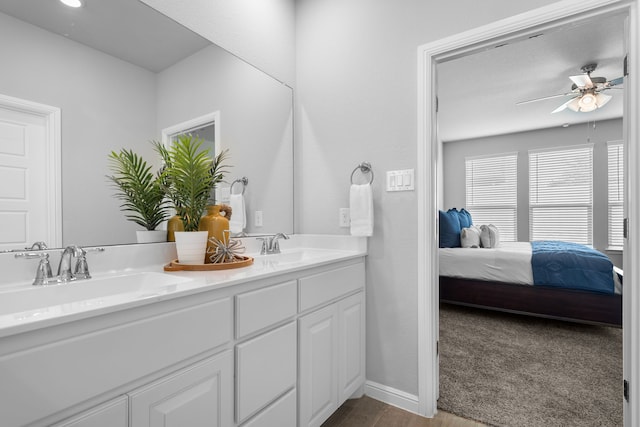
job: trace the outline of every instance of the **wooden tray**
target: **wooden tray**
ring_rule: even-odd
[[[224,263],[192,264],[180,264],[177,259],[164,266],[164,271],[211,271],[231,269],[245,267],[253,264],[254,258],[246,256],[241,256],[242,260]]]

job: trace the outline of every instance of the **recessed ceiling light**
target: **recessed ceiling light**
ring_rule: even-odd
[[[61,2],[67,6],[75,8],[78,8],[83,6],[83,0],[60,0]]]

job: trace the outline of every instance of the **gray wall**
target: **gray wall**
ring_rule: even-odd
[[[622,257],[620,253],[606,251],[608,244],[607,226],[608,222],[607,203],[607,141],[622,140],[622,119],[598,122],[594,123],[576,125],[565,128],[554,128],[468,140],[444,143],[443,156],[444,192],[444,208],[465,206],[465,157],[512,152],[518,152],[518,241],[529,241],[528,180],[528,162],[527,151],[533,149],[577,145],[588,143],[594,144],[593,203],[593,246],[610,256],[615,264],[622,267]]]
[[[418,391],[417,263],[423,261],[416,258],[417,192],[409,192],[387,193],[384,186],[386,170],[416,168],[417,114],[417,46],[553,2],[549,0],[518,2],[506,0],[439,2],[408,0],[398,2],[383,0],[297,0],[296,58],[296,213],[299,220],[298,231],[311,233],[347,234],[349,229],[338,228],[338,208],[348,206],[349,175],[356,165],[365,160],[371,162],[376,176],[373,187],[375,216],[374,236],[369,239],[369,253],[367,264],[367,379],[391,388],[415,395]]]

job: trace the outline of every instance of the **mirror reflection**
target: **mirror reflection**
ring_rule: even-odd
[[[132,149],[159,168],[160,160],[150,141],[166,139],[175,127],[211,117],[211,137],[217,150],[229,149],[230,170],[218,191],[223,202],[229,198],[229,187],[234,180],[247,177],[248,183],[244,192],[247,221],[245,232],[251,234],[293,232],[293,166],[292,89],[256,68],[181,26],[137,0],[111,0],[107,2],[89,2],[82,8],[70,10],[57,1],[37,0],[27,2],[12,0],[0,4],[0,38],[8,42],[0,44],[0,52],[5,60],[0,87],[0,94],[60,109],[61,153],[47,153],[61,158],[61,239],[48,245],[102,245],[135,243],[138,226],[126,220],[107,180],[109,153],[123,148]],[[11,238],[13,247],[23,247],[44,239],[28,230]],[[29,214],[38,222],[47,222],[51,211],[45,207]],[[262,219],[262,226],[255,226],[256,211]],[[0,162],[5,151],[0,143]]]

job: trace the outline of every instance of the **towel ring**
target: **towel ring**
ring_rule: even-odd
[[[370,178],[369,184],[373,183],[374,178],[374,174],[370,163],[366,162],[362,162],[352,171],[350,180],[352,185],[353,184],[354,184],[353,178],[356,171],[359,170],[364,174],[366,173],[370,173],[371,177]]]
[[[244,194],[246,187],[248,184],[248,178],[246,177],[242,177],[242,178],[234,180],[231,185],[230,188],[230,193],[233,194],[233,188],[234,184],[238,183],[242,184],[242,192],[237,194]]]

